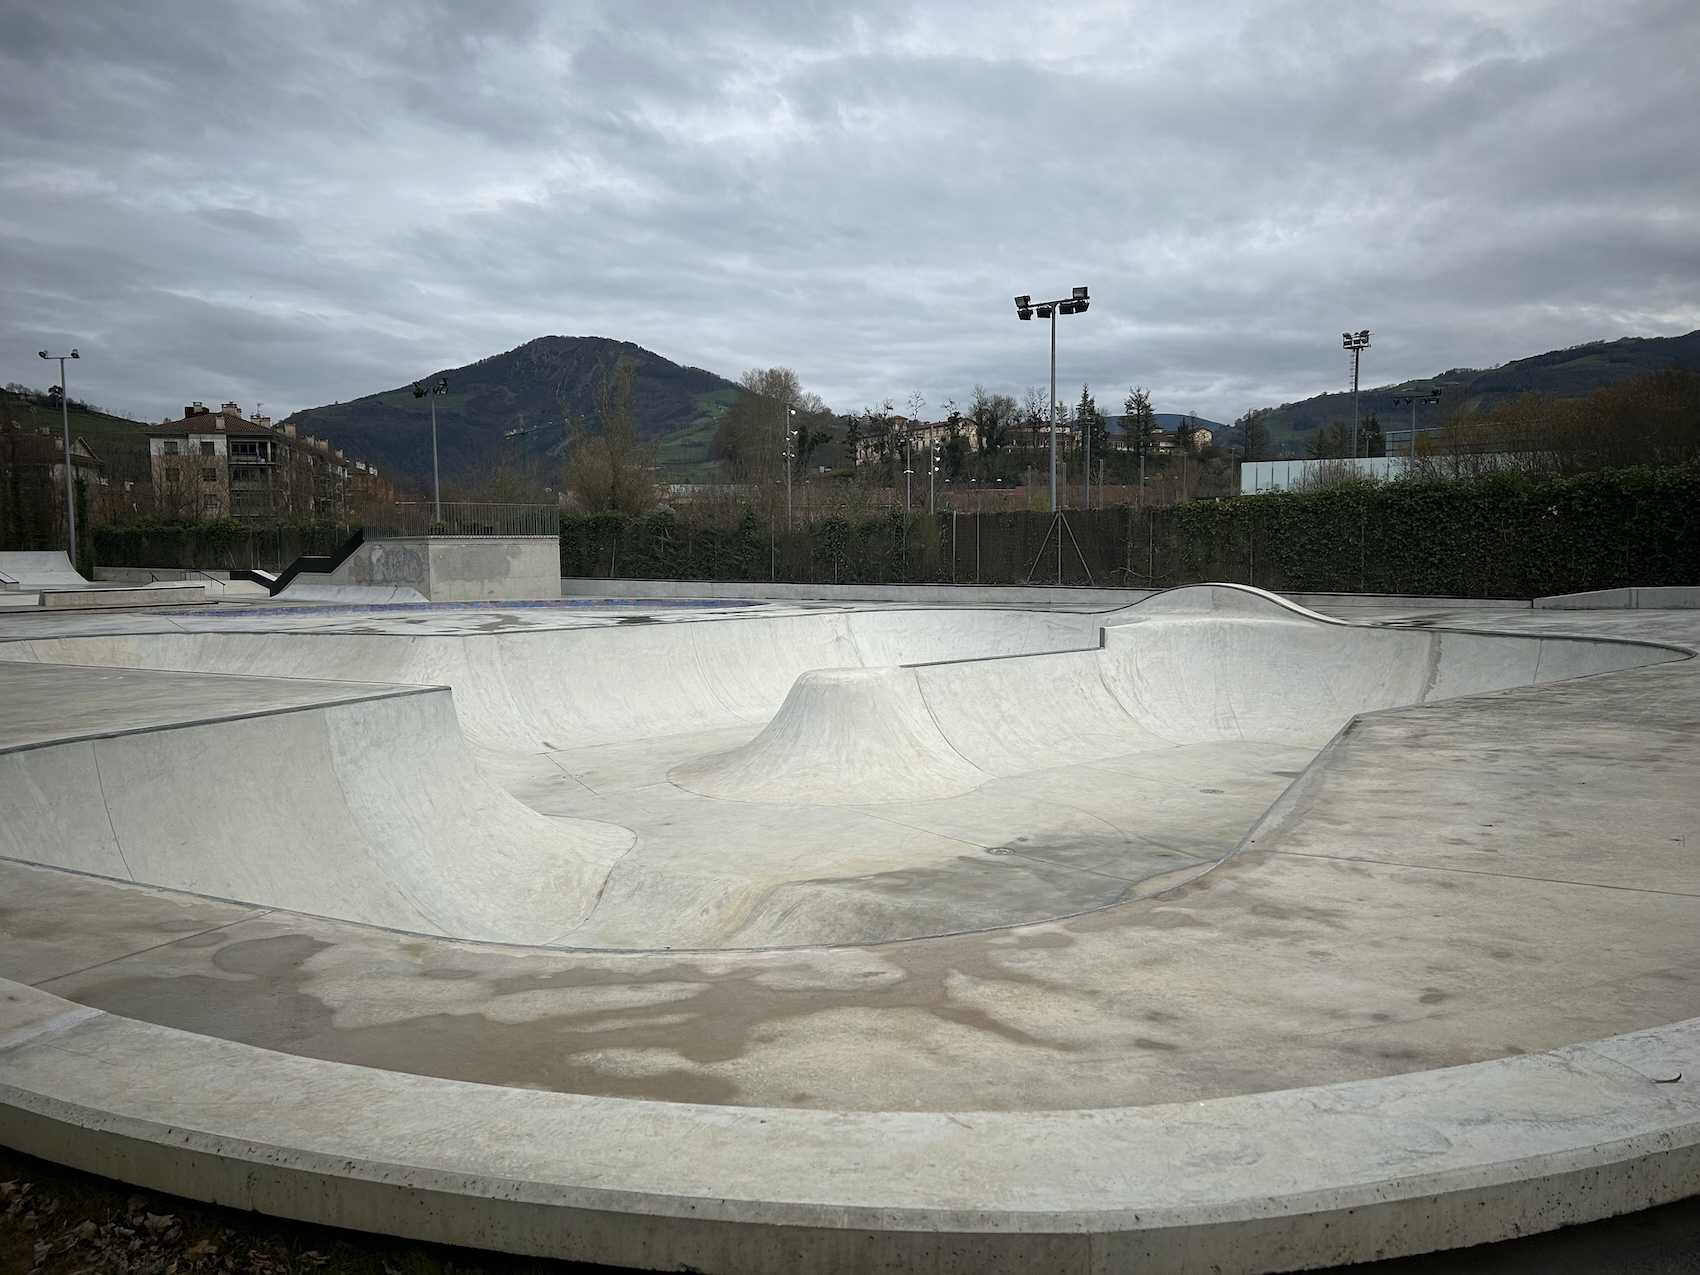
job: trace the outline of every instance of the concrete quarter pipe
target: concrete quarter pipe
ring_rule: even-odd
[[[14,710],[0,744],[0,883],[34,918],[0,946],[0,1134],[15,1146],[164,1190],[401,1234],[661,1270],[1292,1269],[1481,1241],[1605,1215],[1700,1191],[1700,1106],[1664,1073],[1696,1072],[1693,803],[1668,798],[1695,770],[1700,697],[1681,624],[1546,633],[1341,623],[1250,589],[1203,585],[1111,612],[800,606],[610,615],[221,613],[199,621],[14,621],[0,644],[0,694]],[[1580,988],[1569,938],[1593,945]]]

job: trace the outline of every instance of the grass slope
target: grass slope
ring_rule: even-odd
[[[73,439],[80,436],[104,463],[110,480],[151,481],[146,439],[140,423],[90,408],[79,409],[74,400],[70,416],[70,431]],[[62,437],[61,411],[8,391],[0,391],[0,425],[13,426],[31,432],[45,431],[57,440]]]

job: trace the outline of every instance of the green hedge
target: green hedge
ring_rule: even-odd
[[[733,522],[699,520],[685,513],[562,517],[561,563],[564,576],[830,583],[1049,583],[1058,579],[1056,533],[1062,531],[1062,583],[1159,587],[1210,580],[1250,583],[1281,591],[1357,591],[1459,596],[1524,597],[1613,587],[1700,584],[1700,473],[1687,468],[1603,470],[1539,483],[1505,474],[1475,480],[1349,484],[1316,493],[1278,493],[1141,510],[1123,507],[1066,513],[1060,524],[1042,512],[905,514],[899,509],[864,518],[828,517],[786,532],[779,520],[746,507]],[[352,529],[328,524],[252,531],[230,521],[172,524],[148,521],[93,529],[94,558],[98,565],[183,568],[284,567],[301,554],[329,554]]]
[[[1277,493],[1141,510],[1125,507],[1066,513],[1062,522],[1062,582],[1158,587],[1208,580],[1243,582],[1283,591],[1358,591],[1457,596],[1524,597],[1611,587],[1700,584],[1700,474],[1688,469],[1628,469],[1532,483],[1509,473],[1470,481],[1354,483],[1315,493]],[[687,514],[563,517],[561,565],[566,576],[861,583],[925,582],[1048,583],[1057,580],[1056,523],[1044,512],[908,515],[899,510],[857,521],[833,516],[791,531],[747,508],[735,524],[699,523]]]
[[[92,539],[95,564],[102,566],[213,570],[245,569],[280,570],[301,555],[330,554],[355,528],[322,522],[299,527],[249,528],[229,518],[195,523],[163,522],[146,517],[133,523],[104,525],[94,529]]]

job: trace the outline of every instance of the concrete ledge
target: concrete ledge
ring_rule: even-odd
[[[81,589],[42,590],[40,606],[48,610],[88,609],[193,604],[205,602],[206,588],[203,584],[172,583],[142,587],[89,587]]]
[[[1534,600],[1533,607],[1540,609],[1576,610],[1589,609],[1643,609],[1666,610],[1700,608],[1700,586],[1662,586],[1612,589],[1542,597]]]
[[[571,598],[731,599],[846,602],[862,601],[956,605],[976,604],[1095,608],[1128,606],[1165,590],[1038,586],[997,586],[934,584],[856,585],[589,578],[562,578],[560,595]],[[1297,593],[1281,595],[1304,605],[1375,605],[1419,602],[1447,610],[1524,608],[1529,605],[1528,599],[1468,599],[1369,594]]]
[[[229,571],[171,568],[117,567],[96,566],[93,570],[94,579],[98,582],[140,586],[160,582],[192,582],[209,580],[222,583],[229,581]]]
[[[111,1016],[15,983],[0,982],[0,1140],[17,1149],[145,1187],[286,1217],[477,1247],[630,1266],[724,1272],[981,1271],[1290,1270],[1470,1245],[1613,1215],[1700,1193],[1700,1019],[1568,1048],[1474,1065],[1332,1086],[1160,1106],[1055,1112],[841,1112],[671,1104],[476,1085],[296,1057]]]

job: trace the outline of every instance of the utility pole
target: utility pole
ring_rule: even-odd
[[[60,365],[60,378],[59,383],[62,412],[62,419],[68,530],[67,554],[73,570],[78,570],[72,458],[68,419],[68,388],[65,369],[66,359],[77,360],[81,357],[74,347],[68,355],[52,355],[46,350],[39,351],[39,357],[50,361],[57,360]]]
[[[535,432],[554,427],[552,422],[543,422],[527,427],[521,413],[519,427],[504,432],[504,439],[519,439],[521,446],[522,472],[522,485],[528,481],[528,436]]]

